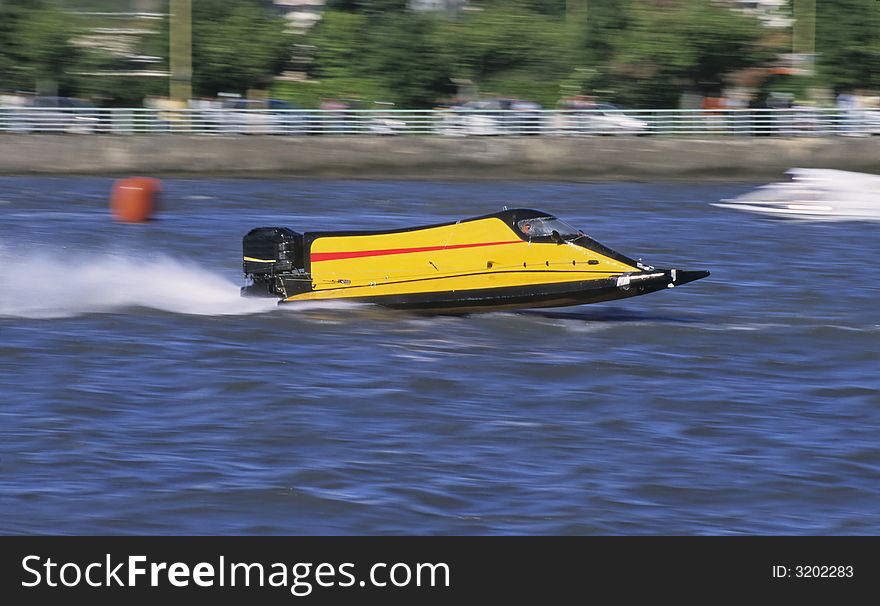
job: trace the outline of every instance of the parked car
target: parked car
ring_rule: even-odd
[[[619,107],[610,103],[597,103],[586,116],[586,122],[587,130],[594,134],[645,134],[648,129],[648,122],[628,115]]]
[[[224,103],[223,110],[218,113],[218,128],[220,132],[232,134],[249,134],[300,135],[309,134],[312,130],[312,124],[311,117],[300,108],[286,101],[273,99],[264,100],[232,99]]]
[[[93,133],[99,128],[99,110],[91,104],[79,99],[66,97],[48,96],[34,97],[27,105],[13,109],[9,119],[9,131],[25,133],[37,132],[60,133]]]
[[[876,108],[857,108],[846,111],[844,132],[849,134],[856,133],[860,133],[865,136],[872,135],[880,135],[880,109]]]
[[[404,133],[408,125],[405,121],[386,115],[372,116],[368,121],[367,128],[371,134],[382,135],[394,135]]]
[[[462,136],[466,135],[489,136],[503,134],[503,130],[498,106],[490,102],[482,101],[474,101],[451,107],[441,115],[436,127],[436,133],[451,136]]]
[[[649,132],[649,123],[644,120],[628,115],[625,110],[611,103],[597,103],[582,97],[577,97],[565,100],[561,104],[562,112],[556,114],[553,120],[553,129],[557,134],[568,135],[607,135],[626,134],[643,135]]]
[[[374,109],[378,111],[369,114],[366,124],[367,131],[372,134],[377,135],[394,135],[406,133],[407,125],[406,121],[402,120],[400,114],[390,111],[395,103],[388,102],[374,101]]]
[[[541,105],[535,102],[517,99],[506,99],[502,101],[502,106],[506,111],[503,116],[507,129],[510,133],[520,135],[532,135],[541,134],[543,130],[545,116]]]
[[[543,123],[543,115],[539,104],[523,100],[502,98],[473,101],[457,106],[450,107],[437,124],[436,132],[446,135],[475,135],[480,136],[538,134]]]

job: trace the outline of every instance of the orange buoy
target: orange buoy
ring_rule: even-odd
[[[158,199],[162,189],[161,183],[158,179],[142,177],[133,177],[118,180],[114,183],[110,201],[111,212],[117,221],[129,223],[143,223],[149,221],[154,213],[158,208]]]

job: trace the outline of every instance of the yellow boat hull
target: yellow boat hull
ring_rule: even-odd
[[[708,272],[656,271],[603,246],[544,212],[517,209],[447,224],[383,232],[320,232],[303,234],[297,244],[301,249],[300,266],[287,276],[273,274],[269,290],[281,296],[283,304],[310,301],[366,301],[392,307],[456,312],[575,305],[628,297],[703,278]],[[263,259],[245,254],[245,272],[255,277],[262,263],[275,263],[273,258]]]

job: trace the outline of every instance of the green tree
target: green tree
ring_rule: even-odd
[[[621,36],[631,25],[633,0],[579,0],[576,5],[577,8],[570,13],[570,19],[574,21],[578,34],[577,44],[578,58],[586,65],[593,67],[606,66],[613,56],[619,49]]]
[[[245,93],[248,89],[269,86],[274,76],[282,71],[290,58],[294,41],[292,35],[287,32],[285,20],[269,9],[263,0],[199,0],[193,3],[193,93],[200,96],[213,96],[220,92]]]
[[[435,22],[432,17],[400,12],[389,16],[376,26],[372,33],[374,50],[367,63],[367,70],[378,77],[386,89],[392,93],[394,102],[403,107],[431,107],[439,96],[447,95],[454,90],[449,66],[442,56],[433,36]]]
[[[392,101],[404,107],[430,107],[438,96],[448,94],[453,88],[450,78],[450,72],[436,43],[435,34],[437,21],[434,16],[414,13],[403,9],[382,11],[375,10],[379,4],[394,4],[398,0],[366,1],[353,4],[350,11],[327,11],[308,39],[316,49],[313,75],[325,85],[324,90],[332,96],[371,98],[366,100]],[[335,95],[332,91],[334,80],[338,84]],[[385,98],[376,100],[377,93]]]
[[[617,98],[627,104],[642,107],[675,107],[683,91],[693,90],[708,94],[717,94],[723,86],[725,76],[737,69],[764,64],[776,54],[765,42],[765,34],[756,18],[737,13],[710,0],[636,0],[633,7],[631,24],[622,35],[611,65],[610,83]]]
[[[482,10],[462,12],[452,18],[444,13],[415,15],[404,9],[405,0],[335,0],[309,38],[317,48],[313,74],[321,80],[321,91],[332,91],[336,83],[369,82],[398,102],[426,104],[432,95],[441,96],[448,87],[444,79],[470,80],[481,93],[532,99],[552,107],[561,96],[584,93],[638,107],[675,107],[684,91],[718,94],[731,74],[743,68],[769,65],[782,50],[777,30],[765,29],[755,17],[741,14],[714,0],[474,0],[472,5]],[[842,60],[858,65],[835,75],[842,82],[874,82],[879,72],[869,26],[851,44],[837,45]],[[878,0],[822,0],[848,6]],[[834,36],[844,36],[843,27]]]
[[[327,11],[319,25],[315,27],[309,42],[315,47],[315,74],[321,78],[350,78],[362,75],[366,67],[371,41],[368,33],[369,29],[367,19],[364,15],[353,12]]]
[[[862,89],[880,90],[880,2],[876,0],[816,0],[816,39],[817,69],[819,80],[837,93],[849,90]]]
[[[574,30],[561,17],[532,12],[526,9],[488,7],[483,10],[454,20],[438,20],[436,47],[442,52],[454,78],[473,81],[482,94],[529,99],[547,105],[555,104],[559,94],[561,80],[569,74],[574,59],[572,46]]]
[[[36,90],[41,83],[48,82],[62,95],[71,94],[77,87],[79,79],[73,68],[82,57],[82,51],[73,42],[74,37],[82,31],[81,24],[77,19],[65,13],[54,3],[41,0],[4,0],[0,5],[0,87],[8,89]]]
[[[493,9],[506,9],[522,13],[526,11],[533,13],[556,16],[557,17],[564,16],[568,10],[573,12],[584,4],[588,0],[478,0],[472,4],[486,8]]]
[[[408,0],[328,0],[325,7],[329,10],[334,10],[378,14],[387,14],[391,12],[399,12],[405,10],[408,5]]]
[[[322,21],[309,36],[316,49],[313,75],[321,81],[321,87],[332,87],[333,80],[338,80],[340,90],[358,80],[374,81],[388,95],[384,98],[404,107],[429,107],[455,92],[454,78],[479,82],[485,91],[508,96],[517,96],[554,102],[558,93],[558,81],[571,70],[570,30],[560,16],[550,16],[529,10],[525,0],[512,8],[487,4],[484,10],[450,19],[446,13],[418,13],[406,10],[400,0],[364,0],[336,4],[347,11],[326,11]]]

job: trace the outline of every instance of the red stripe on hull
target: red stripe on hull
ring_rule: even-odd
[[[310,257],[312,263],[316,262],[376,256],[380,256],[446,250],[522,243],[526,243],[520,239],[515,241],[489,242],[425,247],[392,249],[385,249],[361,251],[317,253],[312,253]]]

